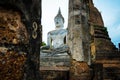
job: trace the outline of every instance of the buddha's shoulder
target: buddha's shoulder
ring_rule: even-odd
[[[60,29],[63,31],[67,31],[67,29]]]
[[[48,34],[56,32],[56,30],[51,30],[53,31],[49,31]]]
[[[51,34],[63,32],[67,32],[67,30],[65,29],[62,29],[58,30],[53,30],[47,33],[50,34]]]

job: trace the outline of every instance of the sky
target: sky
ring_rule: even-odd
[[[111,39],[114,44],[118,47],[118,43],[120,43],[120,0],[93,0],[95,7],[97,7],[100,12],[101,12],[103,19],[105,27],[107,27],[108,32]],[[61,12],[65,20],[64,27],[64,29],[67,28],[68,23],[67,19],[68,21],[68,0],[42,0],[42,19],[43,35],[43,41],[46,42],[47,42],[47,33],[50,31],[55,29],[54,18],[57,14],[60,6]]]

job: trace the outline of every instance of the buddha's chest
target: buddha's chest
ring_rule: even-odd
[[[67,32],[65,31],[55,31],[51,33],[50,32],[50,37],[53,39],[60,38],[58,39],[63,39],[67,34]]]
[[[52,35],[51,36],[52,40],[63,40],[66,35],[65,34],[59,35],[61,34],[54,35],[56,34]]]

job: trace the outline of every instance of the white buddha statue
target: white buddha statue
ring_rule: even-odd
[[[66,40],[67,42],[66,38],[67,34],[67,30],[62,28],[64,27],[64,19],[61,13],[61,10],[59,9],[58,13],[55,17],[54,19],[55,25],[55,27],[56,25],[55,30],[53,30],[49,32],[48,31],[47,38],[47,46],[46,47],[42,47],[43,50],[47,49],[52,51],[52,52],[56,51],[60,52],[60,50],[62,54],[62,50],[64,52],[66,52],[68,48],[66,44]]]
[[[60,8],[58,12],[58,13],[54,19],[55,25],[55,27],[56,25],[55,30],[48,32],[47,37],[47,45],[51,47],[50,48],[56,49],[57,48],[63,47],[66,43],[67,30],[62,28],[64,27],[64,19],[61,13]]]

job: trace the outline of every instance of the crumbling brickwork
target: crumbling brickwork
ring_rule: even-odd
[[[21,15],[17,12],[10,10],[0,9],[0,42],[2,43],[13,44],[26,43],[27,45],[28,41],[28,36],[29,38],[28,33],[29,32],[27,32],[25,27],[23,23],[21,21]]]
[[[38,80],[40,79],[39,68],[39,64],[40,46],[42,38],[41,34],[42,30],[41,25],[41,0],[33,0],[35,1],[29,0],[0,0],[0,52],[4,60],[8,53],[8,59],[10,55],[11,56],[14,58],[15,57],[14,61],[16,62],[14,64],[14,62],[12,63],[12,62],[9,64],[9,60],[11,61],[11,57],[7,60],[6,64],[7,63],[10,65],[10,67],[8,67],[8,69],[12,69],[10,68],[12,64],[13,66],[13,72],[14,70],[18,64],[22,56],[24,56],[23,59],[23,63],[22,61],[19,68],[17,68],[19,73],[19,71],[22,71],[22,73],[20,74],[22,78],[18,75],[19,78],[16,77],[18,76],[14,76],[16,80],[23,80],[21,79],[28,80]],[[13,74],[17,75],[16,73]],[[24,64],[24,68],[23,66]],[[9,75],[11,75],[10,73]],[[12,54],[9,54],[10,53]],[[2,55],[3,54],[5,55]],[[2,61],[1,62],[2,64]],[[21,67],[23,68],[20,68]],[[9,74],[9,71],[8,72]],[[4,77],[4,74],[3,75]]]

